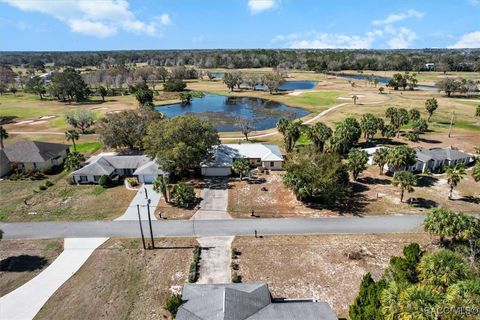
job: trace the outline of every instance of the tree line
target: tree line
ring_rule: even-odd
[[[435,71],[480,71],[480,49],[419,49],[385,50],[307,49],[246,49],[244,50],[150,50],[75,52],[0,52],[0,65],[22,66],[36,69],[44,68],[46,64],[52,64],[57,67],[84,67],[88,66],[103,67],[141,63],[147,63],[154,66],[177,66],[192,65],[202,68],[260,68],[264,67],[323,71],[324,70],[336,71],[341,70],[378,70],[421,71],[428,70],[426,63],[434,63]]]

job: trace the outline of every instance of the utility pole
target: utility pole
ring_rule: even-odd
[[[149,224],[151,239],[152,249],[155,248],[153,235],[152,224],[151,219],[149,203],[150,205],[150,199],[148,199],[147,204],[147,209]]]
[[[448,136],[450,139],[451,135],[451,132],[453,125],[455,113],[455,111],[453,111],[452,113],[449,129]]]
[[[140,209],[139,205],[137,203],[137,210],[139,222],[140,229],[142,240],[144,251],[146,248],[145,240],[144,236],[142,224],[141,220]]]

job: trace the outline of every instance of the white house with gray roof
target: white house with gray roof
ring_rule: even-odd
[[[238,158],[244,158],[248,159],[251,165],[255,167],[259,167],[261,166],[270,170],[281,170],[283,165],[284,159],[278,146],[271,144],[249,143],[242,144],[222,144],[212,147],[210,159],[201,163],[201,173],[205,176],[227,176],[231,175],[231,168],[234,160]]]
[[[107,154],[101,154],[90,158],[83,167],[75,171],[70,174],[76,183],[98,183],[101,176],[105,176],[112,177],[116,175],[123,177],[133,176],[137,176],[140,183],[152,183],[159,175],[163,175],[164,173],[159,167],[156,161],[144,155],[120,155],[113,153],[109,153]]]
[[[329,320],[337,320],[337,317],[327,302],[318,302],[312,299],[292,300],[276,300],[271,297],[267,284],[263,283],[246,284],[242,283],[235,284],[187,284],[183,286],[182,293],[182,299],[183,303],[178,310],[176,317],[177,320],[201,320],[205,319],[212,320]]]
[[[440,148],[428,148],[418,147],[415,148],[416,154],[416,163],[408,168],[407,167],[408,171],[415,171],[423,173],[429,171],[434,171],[440,167],[451,167],[462,164],[465,165],[470,164],[475,159],[472,155],[459,150],[452,147]],[[387,165],[389,171],[393,171],[391,167]]]

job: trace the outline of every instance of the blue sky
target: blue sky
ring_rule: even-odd
[[[480,48],[480,0],[405,0],[399,1],[357,0],[155,0],[0,0],[0,51],[25,50],[82,50],[228,48],[397,48],[463,47]]]

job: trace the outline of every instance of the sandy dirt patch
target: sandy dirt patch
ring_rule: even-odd
[[[54,115],[46,115],[48,116],[43,116],[38,119],[42,120],[46,120],[58,117]]]
[[[16,125],[21,125],[28,124],[34,122],[34,120],[23,120],[25,121],[20,121],[14,124],[14,125],[18,126]]]
[[[429,250],[433,249],[428,235],[421,233],[417,234],[359,235],[288,236],[268,236],[261,239],[257,239],[250,237],[237,237],[232,245],[241,252],[238,261],[240,267],[238,272],[242,277],[244,282],[267,282],[274,297],[293,298],[302,298],[311,297],[328,302],[339,316],[346,316],[348,312],[348,307],[353,301],[358,292],[360,281],[365,273],[370,272],[378,279],[386,268],[392,255],[401,255],[404,246],[412,242],[418,242],[423,249]],[[361,259],[355,260],[348,258],[348,253],[361,252]]]

